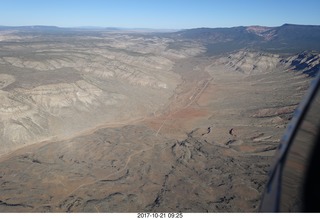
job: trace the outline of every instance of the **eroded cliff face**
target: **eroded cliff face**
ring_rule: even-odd
[[[56,41],[44,36],[39,39],[30,37],[24,39],[20,37],[9,37],[7,33],[2,35],[5,42],[1,44],[0,68],[0,133],[1,143],[0,154],[8,153],[20,147],[49,138],[55,137],[68,136],[104,123],[115,123],[123,121],[139,119],[153,113],[163,106],[173,94],[175,88],[180,81],[180,76],[171,70],[175,60],[198,54],[205,49],[200,46],[185,45],[178,50],[167,49],[168,45],[172,40],[153,37],[147,40],[140,36],[121,34],[108,34],[102,37],[78,37],[73,42],[72,37],[60,38]]]
[[[320,68],[320,57],[319,53],[315,52],[303,52],[298,54],[290,55],[282,55],[270,53],[253,51],[247,50],[240,50],[242,51],[232,53],[228,55],[224,55],[216,60],[215,63],[216,65],[222,64],[229,68],[246,74],[257,73],[259,72],[264,73],[276,70],[278,68],[285,70],[298,71],[308,75],[309,76],[315,76],[318,72]]]
[[[217,56],[206,56],[206,46],[196,41],[184,40],[150,34],[102,33],[98,35],[64,36],[13,37],[14,33],[6,33],[1,39],[0,54],[0,212],[140,212],[144,211],[185,212],[252,212],[257,211],[273,155],[285,128],[292,116],[294,110],[306,92],[313,74],[319,67],[319,54],[307,52],[287,56],[257,51],[243,50]]]

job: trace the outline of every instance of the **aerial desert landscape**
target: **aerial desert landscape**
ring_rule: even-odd
[[[38,26],[26,27],[0,27],[0,212],[257,212],[276,150],[295,109],[303,98],[320,67],[320,26],[292,25],[286,24],[278,27],[253,26],[229,28],[203,28],[166,32],[139,31],[114,29],[94,30]]]

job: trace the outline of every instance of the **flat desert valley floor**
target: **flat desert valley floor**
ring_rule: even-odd
[[[293,112],[307,91],[311,78],[291,64],[306,62],[303,70],[319,64],[319,53],[281,54],[244,49],[217,55],[208,55],[204,43],[190,40],[175,39],[167,35],[147,33],[109,32],[89,32],[55,33],[30,32],[22,33],[9,30],[0,32],[0,212],[142,212],[146,211],[171,212],[257,212],[274,154]]]

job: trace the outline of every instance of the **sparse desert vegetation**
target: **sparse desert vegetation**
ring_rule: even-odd
[[[284,24],[283,28],[243,28],[245,40],[238,42],[240,32],[211,30],[203,29],[187,30],[175,33],[147,33],[124,31],[98,31],[46,29],[0,30],[0,212],[141,212],[146,211],[169,212],[257,212],[272,159],[281,137],[297,106],[306,92],[312,77],[316,75],[320,65],[319,43],[310,51],[309,42],[301,46],[309,50],[293,51],[294,38],[286,41],[286,45],[275,52],[274,47],[288,35],[284,32],[295,28]],[[309,27],[317,29],[312,34],[314,40],[319,27]]]

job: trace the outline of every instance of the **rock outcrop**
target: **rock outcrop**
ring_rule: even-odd
[[[57,27],[35,27],[36,32],[28,30],[19,34],[26,38],[14,38],[14,31],[0,36],[0,212],[7,212],[257,212],[263,191],[266,183],[271,162],[285,128],[306,91],[319,66],[319,56],[318,52],[280,53],[255,50],[251,47],[234,51],[234,40],[246,36],[241,45],[248,46],[247,42],[262,40],[269,43],[281,36],[280,29],[273,33],[274,28],[246,27],[219,30],[202,29],[171,34],[114,32],[85,32],[77,31],[59,32]],[[208,53],[210,49],[216,49],[222,45],[230,45],[230,50],[227,54],[224,46],[214,57]],[[210,48],[210,40],[219,41],[223,43]],[[206,33],[198,40],[199,33]]]

